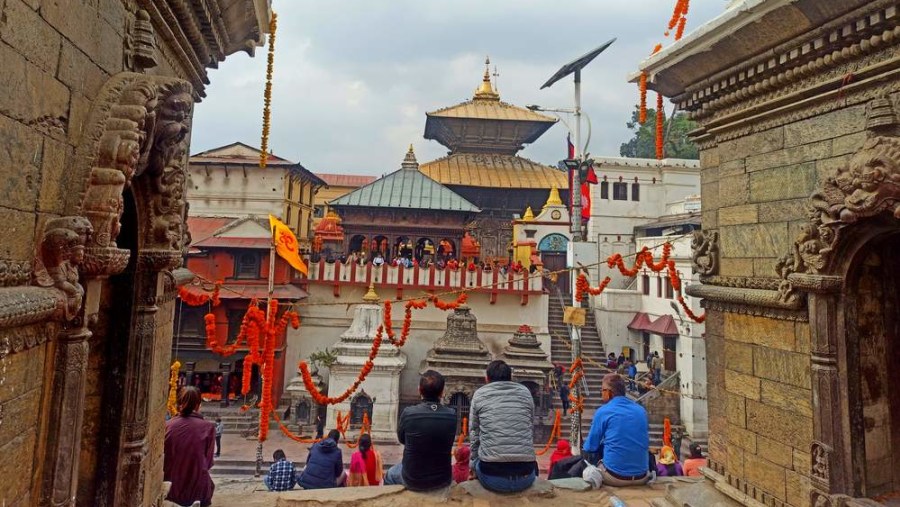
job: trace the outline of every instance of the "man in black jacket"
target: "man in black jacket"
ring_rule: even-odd
[[[398,428],[398,439],[404,446],[402,462],[390,468],[384,476],[384,485],[400,484],[413,491],[425,491],[448,487],[452,481],[451,453],[456,431],[456,412],[451,408],[441,405],[440,401],[444,388],[444,378],[440,373],[428,369],[420,378],[419,392],[422,399],[420,404],[406,408],[401,415]]]

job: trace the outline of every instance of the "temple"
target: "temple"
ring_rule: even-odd
[[[510,220],[528,207],[538,208],[547,200],[547,193],[551,188],[568,189],[566,173],[516,155],[524,146],[535,141],[556,123],[557,119],[502,102],[486,67],[482,82],[471,100],[427,113],[424,137],[438,142],[449,149],[447,156],[421,164],[419,171],[452,190],[480,208],[481,212],[470,227],[474,236],[481,245],[481,256],[489,260],[495,258],[508,259],[513,238]],[[568,191],[564,191],[563,199],[567,199]]]

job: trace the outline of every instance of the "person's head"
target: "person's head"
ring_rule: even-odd
[[[273,459],[276,463],[277,462],[283,459],[286,459],[286,455],[282,449],[278,449],[274,451],[273,455]]]
[[[192,386],[187,386],[182,389],[178,397],[178,411],[181,416],[186,417],[199,410],[202,401],[199,389]]]
[[[467,445],[462,445],[455,450],[454,455],[457,462],[464,463],[468,463],[471,453],[470,447]]]
[[[508,364],[501,360],[494,360],[486,367],[486,379],[488,383],[502,381],[511,381],[512,375],[512,371]]]
[[[659,352],[657,351],[655,351],[654,354],[655,357],[659,357]]]
[[[701,445],[697,443],[693,443],[689,445],[690,458],[695,459],[703,459],[702,449]]]
[[[621,375],[615,374],[608,374],[603,377],[602,384],[602,396],[604,402],[608,401],[617,396],[624,396],[626,393],[626,385],[624,380]]]
[[[367,452],[372,446],[372,442],[370,434],[364,434],[359,438],[358,445],[359,449],[364,457]]]
[[[336,443],[340,443],[339,442],[341,436],[340,432],[336,429],[333,429],[328,432],[327,438],[332,440]]]
[[[215,419],[216,423],[221,423],[221,419],[220,417],[216,417]]]
[[[443,375],[433,370],[427,370],[420,376],[419,391],[420,395],[423,399],[435,401],[440,399],[443,394],[445,382]]]
[[[677,459],[673,448],[669,446],[663,446],[660,450],[658,455],[657,462],[664,465],[673,465]]]
[[[611,352],[611,353],[608,354],[608,356],[610,359],[614,359],[616,358],[615,354]]]
[[[568,440],[564,439],[559,439],[557,442],[557,451],[562,454],[571,455],[571,445]]]

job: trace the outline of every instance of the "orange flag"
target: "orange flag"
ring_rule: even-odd
[[[276,251],[278,255],[286,261],[293,267],[305,275],[309,275],[307,266],[301,258],[299,254],[298,243],[296,237],[289,227],[274,216],[269,215],[269,219]]]

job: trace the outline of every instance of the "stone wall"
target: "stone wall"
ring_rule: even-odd
[[[59,264],[49,265],[47,255],[61,255],[45,246],[50,221],[65,216],[78,228],[96,217],[84,210],[89,185],[111,185],[90,177],[93,166],[116,168],[119,191],[102,204],[113,206],[139,163],[120,145],[98,145],[109,126],[98,119],[126,114],[111,102],[121,90],[111,83],[149,82],[154,92],[157,84],[183,83],[195,100],[204,96],[206,67],[224,59],[226,55],[258,45],[270,12],[264,0],[231,1],[224,9],[218,0],[155,2],[148,0],[99,0],[91,2],[0,0],[0,193],[0,374],[0,452],[6,458],[0,469],[0,502],[5,505],[72,504],[77,494],[85,505],[96,505],[91,477],[97,474],[100,419],[104,404],[101,380],[111,365],[105,356],[107,338],[130,343],[133,329],[111,336],[99,330],[110,321],[100,296],[108,284],[89,284],[83,268],[79,280],[79,258],[55,258]],[[147,361],[152,372],[147,374],[149,399],[138,400],[154,413],[147,428],[146,475],[128,486],[143,493],[138,503],[155,505],[160,490],[165,383],[169,363],[167,339],[171,337],[171,304],[163,304],[157,319],[157,355]],[[93,240],[115,245],[118,227],[82,235],[78,248]],[[135,141],[146,156],[152,149],[144,119],[132,118],[143,137]],[[130,223],[130,240],[137,244],[137,223]],[[177,206],[181,199],[175,194],[164,206]],[[171,191],[174,187],[152,189],[149,195]],[[115,467],[121,457],[116,454],[107,465]],[[79,476],[85,480],[85,490],[78,491]],[[125,120],[110,128],[126,130]],[[141,238],[141,244],[150,247],[153,239]],[[161,112],[154,111],[153,119],[163,121]],[[63,227],[56,237],[72,233]],[[98,280],[110,274],[92,273]],[[43,278],[57,276],[52,285]],[[70,277],[61,281],[58,272]],[[91,325],[98,334],[91,338]]]
[[[872,139],[880,135],[885,147],[897,133],[898,86],[893,74],[897,70],[898,9],[889,2],[803,0],[789,2],[747,0],[640,66],[651,76],[652,87],[666,94],[702,126],[693,134],[701,147],[702,230],[719,232],[719,268],[686,292],[703,300],[708,313],[706,327],[711,467],[724,488],[769,506],[853,506],[851,496],[866,496],[865,482],[885,481],[849,462],[873,464],[891,454],[873,453],[848,412],[864,411],[866,399],[853,399],[860,379],[848,352],[844,302],[855,297],[846,266],[862,239],[854,239],[856,222],[871,220],[880,235],[898,231],[897,223],[878,216],[885,211],[897,216],[892,206],[880,200],[880,194],[893,192],[889,178],[896,179],[897,153],[880,154]]]

